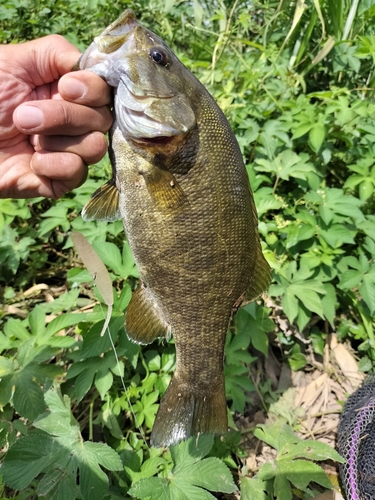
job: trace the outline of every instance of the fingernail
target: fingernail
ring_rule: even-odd
[[[78,79],[73,77],[69,77],[69,79],[64,81],[64,86],[63,90],[64,96],[70,99],[75,100],[82,97],[87,93],[87,89],[84,83],[83,83],[79,80]]]
[[[19,107],[16,111],[16,117],[21,127],[27,129],[32,129],[37,128],[43,125],[44,121],[44,115],[43,111],[39,108],[35,106],[25,104]]]

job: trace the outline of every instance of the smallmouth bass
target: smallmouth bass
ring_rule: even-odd
[[[114,88],[114,122],[110,132],[109,152],[113,171],[112,179],[95,192],[81,213],[85,220],[123,220],[125,232],[139,272],[140,280],[126,312],[125,327],[129,338],[138,343],[149,344],[158,338],[173,335],[176,347],[176,369],[171,382],[161,402],[151,436],[151,444],[158,447],[173,444],[192,435],[203,433],[224,434],[228,427],[223,367],[225,337],[230,319],[244,299],[253,300],[266,289],[270,281],[270,269],[262,254],[257,227],[257,215],[247,175],[238,144],[224,115],[206,89],[189,71],[158,36],[139,24],[131,10],[127,10],[96,39],[80,58],[79,68],[92,70]]]

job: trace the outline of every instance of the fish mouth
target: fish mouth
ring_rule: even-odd
[[[129,88],[127,76],[122,75],[120,83],[115,93],[115,107],[116,117],[124,134],[128,137],[133,140],[145,142],[150,142],[154,144],[167,144],[173,137],[187,132],[191,127],[191,123],[186,124],[183,119],[179,117],[177,113],[168,113],[168,107],[179,97],[172,95],[167,97],[163,96],[140,96],[134,93],[132,88]]]
[[[144,144],[157,145],[167,145],[171,143],[174,139],[174,136],[158,136],[160,137],[143,138],[141,137],[133,140],[138,143]]]

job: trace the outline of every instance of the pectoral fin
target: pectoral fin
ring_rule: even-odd
[[[88,202],[84,207],[82,211],[82,216],[83,220],[88,221],[96,220],[99,221],[114,221],[122,218],[119,209],[119,192],[116,186],[115,179],[112,179],[96,190]]]
[[[182,206],[187,202],[187,198],[183,190],[171,172],[155,167],[153,169],[142,174],[145,180],[146,186],[155,204],[157,209],[161,211],[172,210]]]
[[[125,327],[128,337],[133,341],[140,344],[151,344],[155,339],[163,337],[168,337],[170,329],[166,323],[160,316],[160,314],[152,303],[151,299],[147,296],[146,291],[141,282],[133,294],[126,312]]]

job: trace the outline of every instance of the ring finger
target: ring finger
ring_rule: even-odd
[[[33,136],[32,142],[36,151],[42,150],[56,152],[74,153],[82,158],[83,162],[89,165],[96,163],[105,155],[108,147],[107,141],[104,135],[100,132],[94,132],[72,137],[68,136],[58,136],[54,135],[48,136],[43,135]]]

